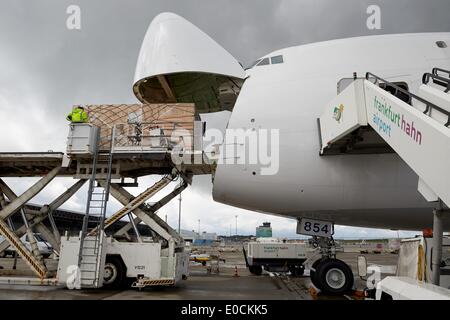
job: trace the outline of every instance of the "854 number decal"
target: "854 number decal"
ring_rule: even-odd
[[[324,221],[310,219],[306,219],[302,218],[298,223],[297,228],[297,233],[300,234],[316,236],[327,237],[331,237],[334,232],[333,223]]]

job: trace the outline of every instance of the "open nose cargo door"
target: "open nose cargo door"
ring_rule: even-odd
[[[155,18],[150,25],[141,48],[136,68],[133,90],[137,98],[143,103],[196,103],[196,113],[208,113],[228,110],[232,110],[245,78],[245,71],[236,59],[206,34],[195,26],[180,16],[170,13],[162,13]]]

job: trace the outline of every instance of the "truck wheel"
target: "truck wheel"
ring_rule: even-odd
[[[293,277],[301,277],[304,273],[304,266],[302,265],[294,265],[296,266],[291,266],[289,269],[290,272]]]
[[[319,265],[322,260],[320,259],[316,261],[312,264],[312,268],[310,271],[310,277],[311,281],[316,288],[320,289],[319,284],[317,278],[317,270]],[[314,269],[315,271],[311,270]]]
[[[354,282],[354,278],[353,273],[351,269],[347,264],[340,260],[336,259],[328,259],[321,262],[316,270],[316,275],[319,287],[321,291],[327,294],[331,294],[336,295],[343,294],[351,290]]]
[[[121,259],[115,256],[107,256],[104,269],[104,273],[103,286],[109,289],[116,289],[122,287],[126,278],[125,267],[122,262]]]
[[[263,271],[261,266],[250,266],[249,269],[250,272],[255,275],[260,276],[262,274],[262,270]]]

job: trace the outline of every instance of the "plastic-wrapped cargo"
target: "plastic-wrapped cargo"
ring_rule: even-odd
[[[113,129],[115,126],[115,146],[119,146],[125,149],[128,147],[132,148],[137,146],[148,147],[155,147],[159,145],[163,146],[165,142],[177,136],[181,131],[192,136],[193,132],[195,115],[195,105],[188,103],[180,103],[178,104],[131,104],[109,105],[82,105],[88,114],[88,123],[100,128],[100,150],[110,150]],[[190,139],[186,139],[186,148],[191,148]]]

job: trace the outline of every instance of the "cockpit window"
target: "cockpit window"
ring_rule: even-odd
[[[271,63],[274,64],[280,64],[284,62],[283,57],[282,55],[278,55],[278,56],[271,57]]]
[[[256,66],[263,66],[273,64],[280,64],[284,63],[284,60],[283,55],[276,55],[278,56],[269,57],[261,59],[259,59],[250,65],[246,70],[250,69]]]
[[[257,65],[257,66],[268,65],[270,64],[269,58],[265,58],[261,60]]]
[[[254,62],[248,67],[247,67],[246,71],[248,69],[254,68],[253,67],[258,64],[261,60],[262,59],[259,59]]]

